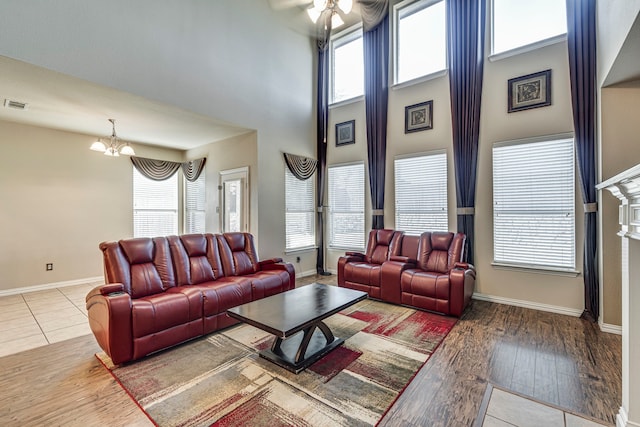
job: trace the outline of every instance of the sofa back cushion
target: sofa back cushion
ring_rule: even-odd
[[[223,276],[222,266],[217,239],[213,234],[189,234],[185,235],[168,237],[169,244],[176,272],[176,280],[178,285],[194,285],[215,280]]]
[[[418,249],[420,238],[420,236],[408,235],[403,235],[401,242],[401,246],[400,255],[408,258],[417,261],[418,257]]]
[[[455,263],[462,260],[465,237],[464,233],[436,232],[425,232],[420,237],[418,251],[418,267],[423,270],[441,273],[447,273],[452,269]]]
[[[175,286],[176,282],[167,239],[162,237],[154,238],[140,238],[121,240],[117,242],[104,242],[99,245],[103,253],[105,272],[106,283],[122,283],[126,292],[130,294],[132,298],[138,298],[163,292],[167,289]]]
[[[386,229],[375,229],[370,232],[367,246],[366,259],[367,263],[374,264],[381,264],[389,259],[390,256],[399,255],[401,244],[400,244],[403,233],[404,232]]]
[[[238,232],[226,233],[217,236],[224,273],[227,276],[238,276],[256,273],[259,269],[258,262],[258,257],[256,252],[252,235],[248,233]]]

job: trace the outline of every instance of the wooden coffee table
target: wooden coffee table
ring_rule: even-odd
[[[323,320],[332,315],[368,297],[366,292],[322,284],[314,283],[308,285],[235,307],[226,311],[228,315],[243,322],[275,335],[271,348],[260,352],[260,356],[276,364],[297,374],[343,343],[344,339],[335,337]]]

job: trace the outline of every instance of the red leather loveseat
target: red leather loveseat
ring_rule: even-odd
[[[252,234],[246,233],[226,233],[221,235],[202,234],[149,238],[137,238],[99,244],[103,254],[106,284],[95,288],[86,296],[86,303],[90,326],[99,345],[116,364],[135,360],[154,352],[237,323],[226,315],[226,310],[234,306],[295,288],[295,272],[293,266],[278,259],[258,260]]]
[[[366,254],[348,252],[338,260],[338,285],[368,292],[370,297],[391,303],[400,304],[459,317],[470,302],[475,284],[475,268],[470,264],[462,262],[466,237],[463,233],[435,232],[425,232],[418,236],[409,236],[398,230],[371,230],[369,237]]]

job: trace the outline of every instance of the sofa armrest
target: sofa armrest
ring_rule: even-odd
[[[272,259],[267,259],[259,261],[258,263],[260,266],[261,267],[266,265],[273,264],[282,263],[284,259],[280,258],[270,258]]]
[[[265,263],[259,262],[260,271],[275,271],[273,270],[286,271],[289,276],[289,281],[288,285],[287,290],[295,289],[295,269],[293,264],[287,262],[277,261],[273,261],[279,258],[275,258]]]
[[[402,256],[392,256],[390,261],[385,261],[381,267],[380,292],[380,298],[384,301],[396,304],[401,304],[401,277],[404,271],[417,267],[416,264],[410,258]]]
[[[366,255],[360,252],[348,251],[346,253],[345,251],[345,256],[350,257],[355,257],[364,259]]]
[[[390,259],[390,261],[405,263],[417,264],[417,261],[414,259],[404,256],[391,256]]]
[[[450,314],[460,317],[469,303],[475,287],[476,273],[474,266],[466,263],[456,263],[450,273]]]
[[[132,313],[132,301],[130,295],[124,291],[122,284],[109,284],[95,288],[86,296],[86,306],[90,327],[99,345],[116,365],[131,360],[133,356]]]

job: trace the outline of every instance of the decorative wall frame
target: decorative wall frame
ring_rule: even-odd
[[[422,103],[406,106],[405,109],[405,134],[408,133],[421,131],[431,129],[433,128],[433,99]]]
[[[336,146],[346,145],[355,143],[355,120],[352,120],[340,123],[335,125],[336,135]]]
[[[534,73],[514,78],[508,80],[508,113],[547,106],[551,105],[551,69]]]

